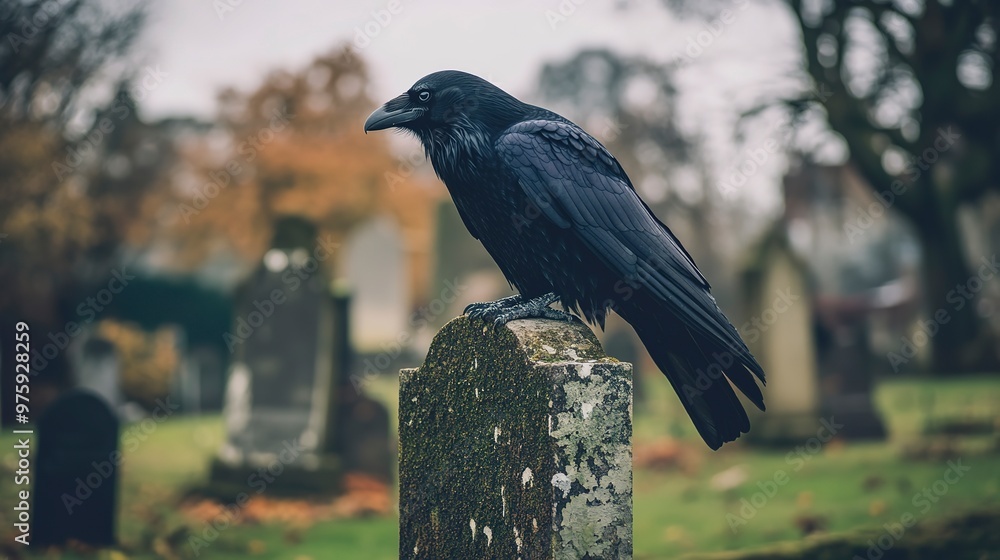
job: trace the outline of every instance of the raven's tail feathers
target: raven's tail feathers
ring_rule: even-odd
[[[694,333],[666,310],[633,306],[618,310],[624,319],[632,325],[656,364],[673,386],[699,433],[712,449],[718,449],[724,443],[734,440],[750,429],[749,419],[729,382],[741,390],[759,409],[764,410],[763,397],[753,375],[764,381],[763,370],[750,353],[735,330],[726,319],[727,331],[708,336],[703,333]]]

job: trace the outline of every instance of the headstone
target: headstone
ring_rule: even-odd
[[[38,423],[38,451],[34,492],[34,533],[32,543],[40,546],[61,545],[73,540],[95,546],[115,545],[115,526],[120,454],[118,450],[119,424],[117,417],[102,398],[89,390],[75,389],[66,393],[49,407]]]
[[[887,434],[884,422],[876,410],[873,398],[873,378],[871,370],[871,352],[866,318],[869,312],[867,305],[853,306],[843,300],[833,299],[826,307],[834,307],[819,327],[826,331],[819,353],[820,386],[822,394],[821,409],[824,416],[832,417],[842,426],[837,436],[849,440],[884,440]]]
[[[446,281],[452,281],[456,278],[463,278],[478,270],[496,270],[496,265],[481,243],[469,234],[456,207],[451,199],[446,196],[439,204],[437,213],[435,245],[434,250],[435,260],[435,271],[434,286],[441,286]]]
[[[746,438],[748,442],[772,445],[794,444],[815,436],[820,427],[821,414],[816,350],[814,340],[814,319],[808,269],[791,249],[782,226],[771,230],[756,250],[753,261],[743,275],[743,290],[746,307],[742,335],[767,375],[766,412],[761,413],[754,407],[746,407],[751,415],[751,430]]]
[[[345,254],[346,276],[353,295],[351,318],[353,344],[364,351],[381,348],[384,344],[395,343],[401,333],[408,328],[406,321],[409,305],[408,301],[407,266],[404,242],[396,225],[388,218],[383,216],[366,223],[352,233],[347,243]]]
[[[201,345],[186,349],[174,380],[173,392],[180,404],[182,412],[195,414],[221,411],[225,390],[225,373],[223,369],[224,358],[215,346]]]
[[[108,340],[96,336],[87,339],[83,346],[78,362],[75,368],[78,387],[91,390],[101,396],[112,408],[116,409],[124,403],[124,396],[121,390],[120,381],[120,368],[115,346]]]
[[[268,491],[280,494],[335,494],[339,489],[342,472],[361,471],[389,482],[392,473],[387,411],[384,406],[363,394],[363,387],[350,376],[352,360],[350,298],[346,293],[332,294],[329,278],[318,261],[331,257],[314,248],[315,229],[299,220],[287,220],[279,224],[274,245],[239,297],[234,329],[238,335],[246,334],[245,341],[238,345],[226,391],[225,418],[228,438],[212,468],[212,485],[217,490],[226,485],[246,485],[246,479],[263,467],[276,467],[279,460],[281,474],[268,484]],[[249,327],[240,332],[243,322]]]
[[[335,369],[336,401],[336,413],[330,433],[334,436],[330,446],[340,458],[345,472],[362,473],[389,483],[392,477],[392,460],[388,411],[384,405],[365,394],[365,384],[362,379],[351,375],[354,351],[351,340],[352,297],[345,292],[334,294],[334,350],[339,359]]]
[[[201,414],[201,371],[194,359],[188,352],[184,352],[172,384],[171,392],[179,402],[181,411],[186,414]]]
[[[215,412],[222,409],[225,390],[225,358],[220,352],[218,346],[196,346],[191,349],[192,365],[197,368],[199,385],[200,408],[201,412]]]
[[[334,312],[329,291],[329,279],[324,269],[314,227],[303,220],[287,219],[278,224],[274,245],[237,296],[233,329],[225,338],[235,352],[226,390],[225,418],[227,438],[212,469],[212,485],[218,487],[229,483],[245,487],[248,476],[263,467],[280,465],[283,474],[269,484],[268,491],[278,493],[333,493],[339,481],[340,466],[328,447],[329,433],[334,416],[335,387],[333,381],[336,358],[332,344]]]
[[[645,351],[638,337],[629,325],[619,318],[610,318],[608,327],[602,342],[606,353],[622,361],[633,364],[632,380],[633,400],[635,406],[642,408],[644,399],[643,382],[640,364],[646,363],[650,360],[644,358]],[[610,324],[613,320],[617,324],[614,329]]]
[[[430,313],[423,314],[429,327],[427,335],[433,335],[449,318],[461,313],[468,302],[489,301],[512,294],[510,286],[482,244],[470,234],[450,197],[445,197],[438,205],[435,229],[433,276],[430,293],[424,294],[428,299]],[[459,298],[450,293],[449,286],[463,286]],[[424,336],[422,350],[426,348],[431,336]]]
[[[497,329],[463,316],[448,323],[437,335],[421,368],[401,371],[399,426],[400,450],[400,559],[472,558],[481,559],[632,558],[631,365],[608,358],[591,331],[583,325],[543,320],[519,320]]]

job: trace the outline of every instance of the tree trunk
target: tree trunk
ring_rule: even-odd
[[[970,264],[966,257],[957,221],[957,209],[945,204],[925,204],[919,215],[913,217],[923,252],[922,265],[922,279],[926,314],[920,330],[928,335],[931,352],[930,371],[937,376],[963,372],[979,372],[997,367],[998,363],[995,335],[978,310],[979,296],[985,284],[979,274],[996,274],[989,268],[982,268],[984,263],[991,263],[990,255],[976,255]],[[923,341],[922,335],[914,335],[913,340],[915,345]],[[932,189],[930,184],[921,187]]]

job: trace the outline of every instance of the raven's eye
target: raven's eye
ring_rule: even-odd
[[[431,97],[431,93],[428,91],[424,90],[424,91],[419,92],[418,97],[417,95],[419,101],[422,102],[428,102]]]

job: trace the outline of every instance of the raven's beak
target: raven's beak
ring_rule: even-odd
[[[386,129],[410,122],[420,117],[423,113],[424,109],[420,107],[412,107],[409,103],[409,98],[407,94],[404,94],[391,100],[371,114],[366,121],[364,125],[364,132]]]

